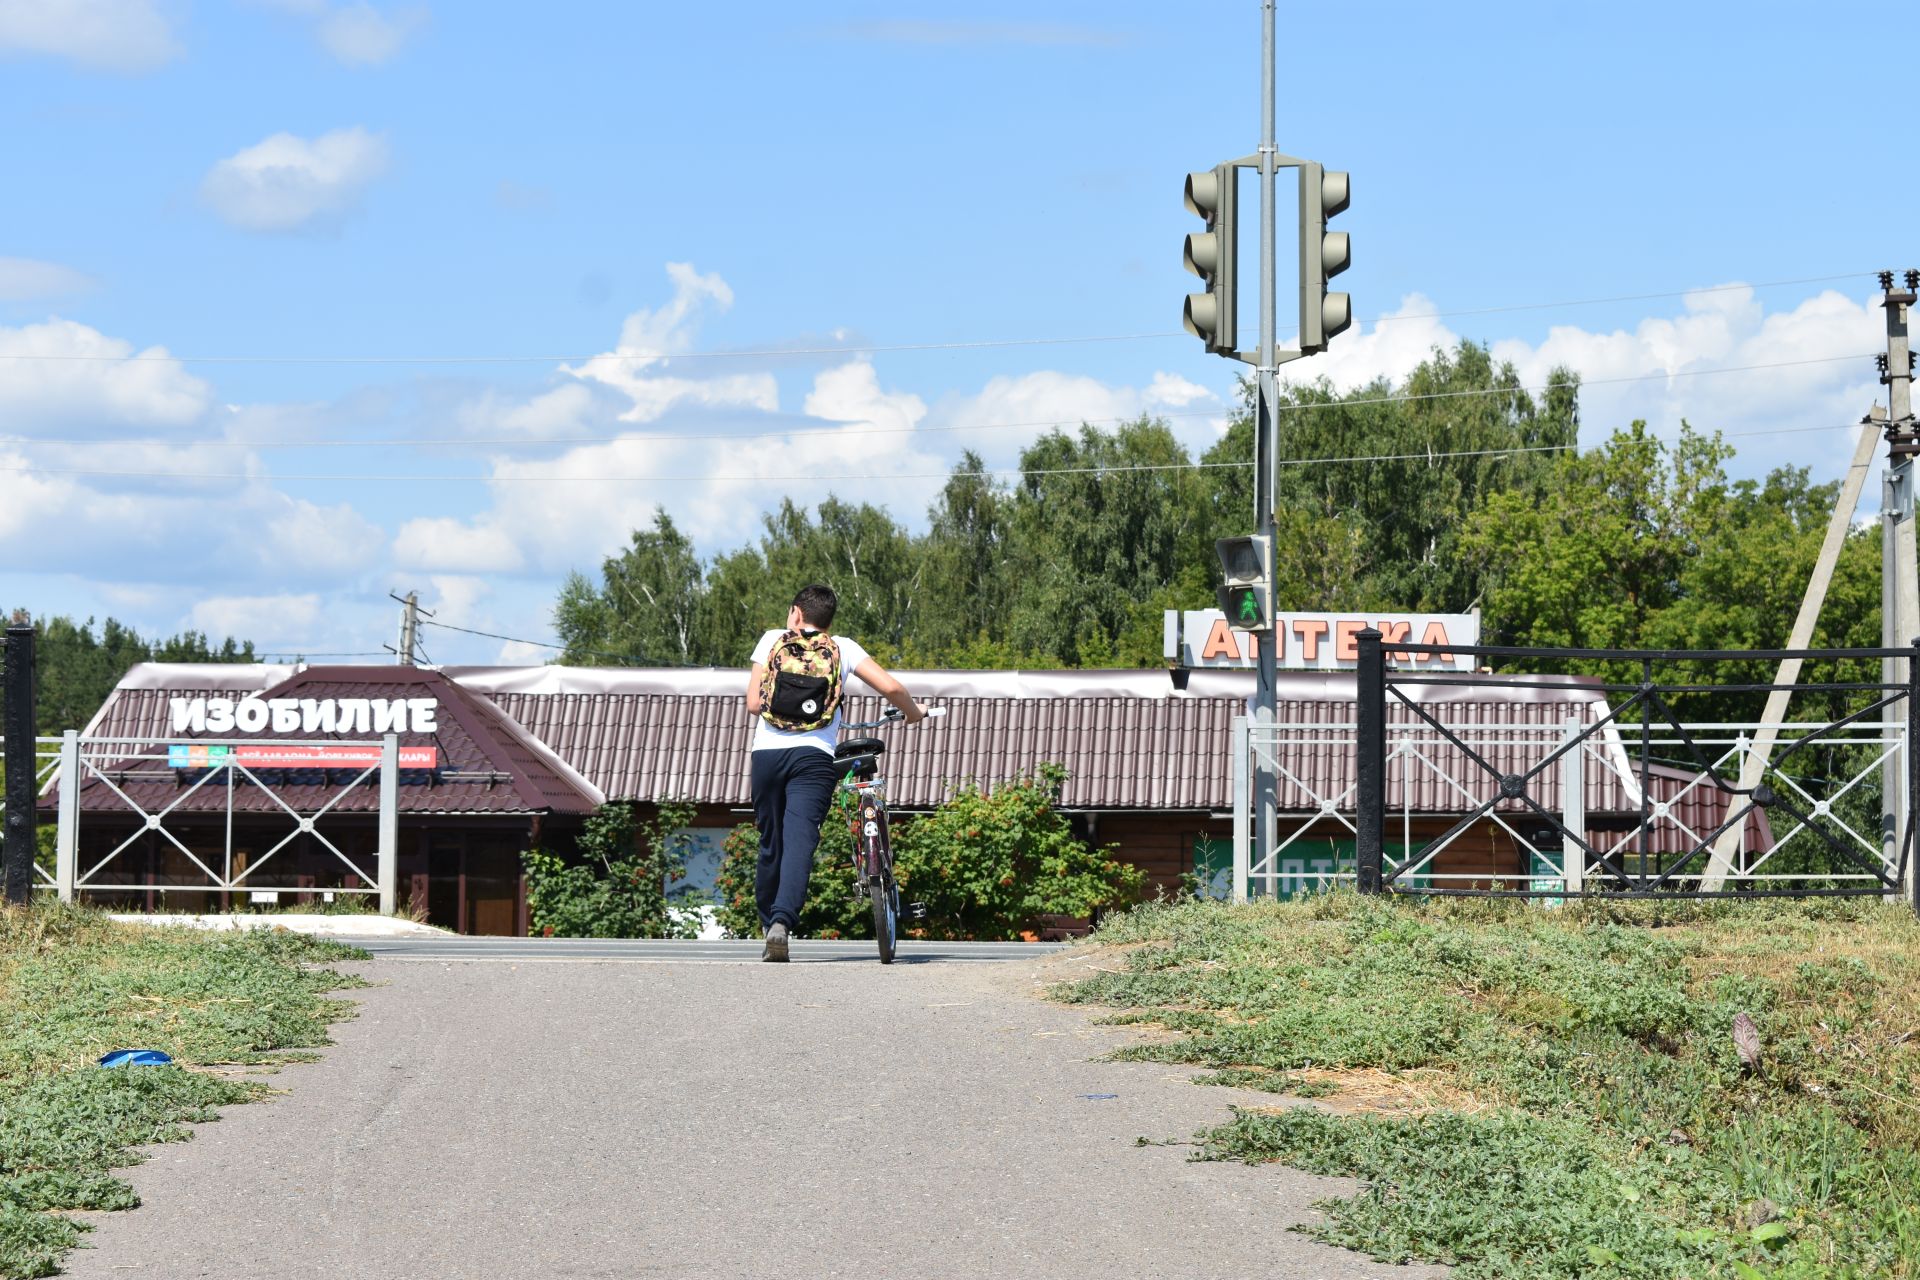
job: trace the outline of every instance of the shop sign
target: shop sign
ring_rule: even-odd
[[[238,699],[220,697],[170,698],[170,733],[206,733],[218,736],[254,734],[290,735],[320,733],[379,735],[390,733],[437,733],[437,698],[399,699],[357,698],[324,699],[246,697]]]
[[[1269,640],[1275,645],[1277,668],[1285,670],[1351,670],[1357,665],[1358,634],[1369,626],[1380,630],[1386,642],[1473,646],[1479,643],[1478,614],[1411,614],[1283,612],[1276,614],[1274,631],[1270,637],[1234,630],[1220,609],[1169,611],[1164,613],[1163,656],[1189,668],[1252,668],[1256,663],[1260,644]],[[1399,666],[1427,670],[1473,671],[1476,663],[1471,654],[1402,655],[1392,658]]]
[[[267,768],[367,768],[381,764],[381,748],[377,745],[354,745],[318,742],[287,745],[179,743],[168,744],[168,767],[176,769],[201,769],[235,764]],[[399,769],[438,769],[438,749],[431,746],[401,746],[397,748]]]

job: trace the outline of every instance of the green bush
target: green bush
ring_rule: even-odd
[[[1060,765],[1046,763],[1033,775],[1019,777],[988,792],[968,785],[930,814],[892,819],[896,872],[903,900],[924,902],[929,918],[909,933],[935,938],[1008,940],[1037,929],[1046,915],[1089,917],[1099,910],[1130,904],[1140,898],[1144,873],[1113,858],[1112,846],[1095,849],[1073,834],[1069,820],[1055,806],[1066,772]],[[851,830],[843,793],[823,827],[798,932],[812,937],[871,938],[871,911],[865,899],[853,897]],[[752,827],[743,825],[728,837],[720,876],[720,922],[738,937],[759,933],[753,891],[759,838]]]
[[[691,803],[661,802],[652,821],[642,824],[631,802],[611,802],[600,806],[586,821],[572,858],[536,848],[522,854],[527,880],[531,932],[538,936],[589,938],[653,938],[697,936],[697,921],[676,921],[668,910],[665,888],[669,880],[684,875],[691,838],[684,833],[695,813]]]
[[[1112,846],[1093,848],[1073,833],[1069,819],[1055,806],[1067,773],[1061,765],[1046,762],[1033,775],[1024,775],[988,791],[971,784],[929,814],[896,826],[894,843],[903,896],[927,905],[926,932],[931,937],[1010,940],[1037,929],[1045,915],[1089,918],[1098,911],[1130,904],[1139,900],[1145,877],[1138,868],[1116,861]]]

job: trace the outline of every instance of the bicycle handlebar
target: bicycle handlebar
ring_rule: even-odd
[[[904,713],[897,708],[889,707],[883,714],[881,719],[875,721],[843,724],[841,729],[866,729],[883,727],[888,723],[898,721],[904,718]],[[944,716],[948,709],[944,707],[937,707],[924,710],[924,717],[929,718]]]

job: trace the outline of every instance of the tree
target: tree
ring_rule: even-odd
[[[1762,481],[1729,482],[1724,469],[1731,452],[1717,435],[1702,435],[1684,424],[1678,441],[1668,447],[1637,422],[1598,449],[1558,460],[1541,496],[1505,492],[1490,498],[1468,524],[1461,548],[1486,581],[1485,635],[1494,643],[1536,646],[1715,650],[1783,648],[1797,613],[1837,495],[1838,484],[1813,485],[1805,468],[1778,468]],[[1879,644],[1878,532],[1859,530],[1848,536],[1813,641],[1813,647],[1865,647]],[[1660,678],[1694,683],[1747,684],[1771,682],[1776,666],[1771,660],[1668,667]],[[1759,713],[1765,693],[1681,695],[1672,708],[1699,720],[1748,721]],[[1856,708],[1860,695],[1843,692],[1795,695],[1793,716],[1829,718]],[[1802,673],[1803,684],[1878,679],[1877,671],[1813,663]],[[1571,668],[1626,681],[1639,679],[1637,664],[1573,663]]]
[[[814,517],[789,500],[783,500],[778,511],[767,518],[760,552],[780,604],[777,623],[795,591],[815,581],[833,586],[840,601],[833,628],[858,640],[884,661],[894,662],[904,642],[921,583],[921,547],[884,508],[865,503],[849,504],[831,496],[817,506]]]
[[[568,575],[555,608],[554,623],[565,648],[561,662],[591,665],[625,662],[635,665],[686,665],[704,659],[705,637],[699,634],[700,608],[705,589],[704,572],[693,547],[665,511],[656,511],[652,530],[635,530],[622,554],[604,559],[599,588],[578,572]]]
[[[141,662],[255,662],[252,643],[237,644],[229,637],[217,649],[203,633],[191,631],[157,642],[144,641],[133,629],[110,617],[100,624],[99,636],[94,635],[94,618],[79,624],[69,617],[55,616],[35,622],[35,671],[38,733],[47,736],[86,726],[127,671]]]
[[[1118,640],[1137,618],[1140,604],[1178,579],[1183,549],[1191,553],[1198,495],[1191,482],[1190,456],[1164,423],[1144,417],[1108,433],[1084,424],[1076,437],[1055,430],[1034,443],[1021,456],[1022,479],[1014,491],[1008,562],[1011,602],[1006,632],[1016,651],[1050,655],[1069,665],[1092,665],[1115,658]]]
[[[1011,535],[1011,498],[1004,483],[987,474],[977,453],[966,451],[929,512],[929,529],[922,541],[922,599],[928,603],[911,618],[907,648],[913,655],[944,656],[953,662],[961,651],[977,645],[993,646],[1004,634],[1010,606],[1007,566]]]

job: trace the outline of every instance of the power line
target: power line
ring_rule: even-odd
[[[768,476],[753,474],[665,475],[447,475],[336,473],[267,474],[161,471],[0,465],[0,473],[17,473],[151,479],[238,480],[276,483],[357,481],[375,483],[699,483],[772,481],[786,483],[946,479],[970,475],[1024,477],[1247,468],[1254,464],[1250,461],[1212,463],[1197,462],[1054,468],[986,468],[968,473],[953,469],[936,472],[840,473],[821,475]],[[1562,445],[1505,447],[1485,450],[1441,451],[1386,455],[1349,455],[1280,460],[1280,465],[1295,466],[1489,456],[1579,449],[1577,442]],[[1724,438],[1806,433],[1858,428],[1856,423],[1721,433]]]
[[[556,642],[542,641],[467,628],[440,622],[423,620],[421,625],[436,627],[469,635],[553,650],[565,653],[569,652],[583,656],[609,658],[633,665],[672,666],[689,667],[697,664],[679,663],[648,658],[643,656],[619,654],[601,651],[580,649]]]
[[[1506,305],[1480,308],[1382,316],[1375,323],[1388,323],[1419,319],[1471,316],[1639,301],[1653,300],[1834,281],[1874,276],[1873,272],[1851,272],[1830,275],[1751,283],[1742,283],[1663,292],[1618,295],[1538,303]]]
[[[393,365],[588,364],[602,362],[651,362],[672,359],[769,359],[783,357],[987,349],[1144,341],[1186,336],[1182,330],[1149,333],[897,344],[698,351],[632,351],[566,355],[376,356],[198,356],[143,352],[124,356],[68,353],[0,353],[4,360],[94,363],[168,362],[187,364],[255,365],[266,364],[313,365]]]
[[[214,365],[405,365],[588,364],[608,362],[652,362],[671,359],[768,359],[784,357],[898,353],[1132,342],[1186,337],[1185,331],[1157,331],[1144,333],[889,344],[870,344],[701,351],[656,350],[544,355],[205,355],[141,352],[122,356],[72,353],[0,352],[0,360],[72,363],[124,363],[145,362]],[[1379,317],[1378,323],[1541,310],[1669,298],[1870,277],[1876,273],[1865,271],[1739,284]]]
[[[459,439],[447,438],[298,440],[268,443],[230,439],[185,441],[153,437],[118,437],[107,440],[64,438],[0,437],[0,444],[26,447],[75,447],[105,444],[127,446],[232,447],[270,449],[354,447],[359,448],[436,447],[543,447],[624,443],[711,441],[718,444],[763,439],[904,435],[1061,427],[1152,418],[1219,417],[1221,410],[1199,410],[995,423],[889,428],[809,427],[746,433],[627,433],[570,437]],[[1548,392],[1732,373],[1741,373],[1870,359],[1875,352],[1636,375],[1448,391],[1300,401],[1277,406],[1280,413],[1298,413],[1335,408]],[[195,473],[151,473],[189,478],[232,479],[231,475]],[[72,471],[63,474],[143,475],[149,473]],[[55,469],[0,467],[0,470],[31,471]],[[295,476],[289,479],[328,478]]]

